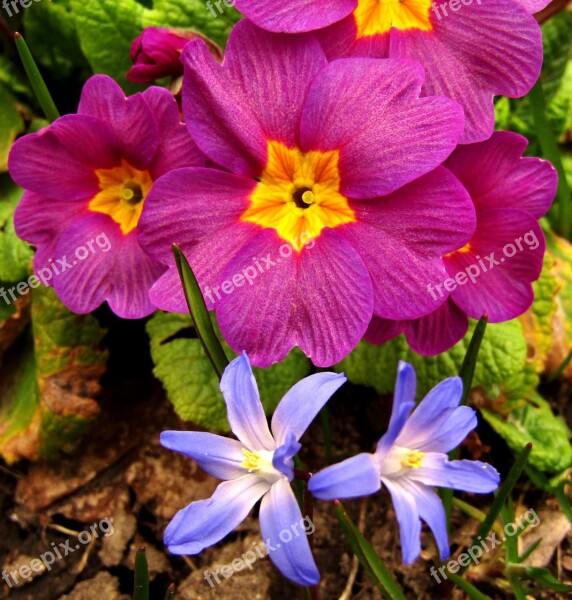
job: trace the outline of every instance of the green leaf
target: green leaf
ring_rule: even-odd
[[[226,408],[217,377],[195,333],[190,315],[158,312],[147,322],[147,331],[151,341],[151,353],[155,365],[154,374],[162,382],[177,413],[183,420],[192,422],[217,431],[228,431],[229,427],[226,415]],[[311,366],[310,361],[298,350],[294,350],[285,360],[267,369],[253,369],[266,413],[270,414],[288,389],[298,381],[309,373]],[[223,341],[223,347],[227,355],[232,358],[236,356]]]
[[[458,375],[477,322],[471,320],[468,335],[449,351],[434,357],[423,357],[410,350],[403,335],[379,347],[363,342],[335,368],[344,371],[349,380],[354,383],[373,387],[380,393],[393,392],[397,370],[397,364],[400,359],[412,363],[416,370],[418,379],[418,393],[420,398],[444,378]],[[472,389],[480,388],[480,395],[499,405],[513,401],[521,401],[524,395],[536,387],[538,380],[531,367],[527,365],[527,346],[520,323],[516,321],[488,325],[476,366]]]
[[[69,0],[72,10],[82,51],[95,73],[105,73],[114,78],[123,88],[126,93],[140,91],[141,87],[127,81],[125,75],[132,65],[129,52],[132,41],[142,32],[142,22],[143,6],[134,0],[88,0]]]
[[[32,331],[19,340],[7,355],[0,380],[0,454],[8,463],[24,458],[32,460],[55,457],[60,450],[69,451],[84,433],[100,410],[93,398],[99,390],[98,381],[105,369],[106,353],[99,348],[105,333],[91,314],[84,316],[73,314],[62,305],[52,289],[42,286],[32,291]]]
[[[5,176],[0,181],[0,281],[17,283],[26,280],[30,272],[30,265],[33,255],[29,245],[18,238],[14,230],[13,215],[16,206],[22,194],[22,190],[18,188]]]
[[[239,18],[239,14],[233,9],[226,10],[216,19],[209,13],[203,0],[153,0],[153,8],[147,8],[134,0],[89,0],[70,0],[82,51],[96,73],[105,73],[111,76],[129,93],[142,90],[141,86],[128,82],[125,77],[132,64],[129,54],[132,41],[148,26],[157,26],[192,30],[200,32],[223,46],[232,26]]]
[[[558,473],[572,466],[572,447],[569,440],[569,432],[565,423],[561,418],[554,415],[548,403],[535,392],[530,401],[503,417],[487,409],[482,409],[483,416],[491,426],[507,443],[512,450],[516,452],[525,444],[529,442],[533,442],[533,448],[530,458],[530,465],[544,473]]]
[[[26,39],[38,64],[60,80],[69,79],[75,71],[80,71],[82,80],[88,75],[90,69],[87,61],[81,50],[75,20],[71,10],[70,0],[52,0],[35,3],[25,12],[24,23]]]
[[[191,29],[200,32],[215,41],[221,46],[225,45],[231,28],[240,18],[240,14],[232,7],[223,6],[223,11],[215,19],[206,7],[206,2],[202,0],[153,0],[153,9],[146,9],[143,14],[142,23],[144,27],[152,26]]]
[[[5,84],[0,83],[0,172],[6,172],[8,168],[8,156],[12,145],[19,133],[23,132],[25,128],[24,121],[17,107],[17,102]]]

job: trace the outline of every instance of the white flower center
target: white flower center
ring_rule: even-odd
[[[245,448],[242,448],[242,452],[245,457],[240,466],[248,470],[249,473],[255,473],[269,482],[273,483],[286,476],[273,466],[273,461],[274,451],[263,450],[255,451],[251,451]]]
[[[402,475],[412,469],[416,469],[422,466],[425,454],[417,449],[411,449],[395,445],[390,450],[379,462],[382,476],[395,477]]]

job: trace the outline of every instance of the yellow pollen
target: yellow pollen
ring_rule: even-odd
[[[120,166],[109,169],[102,169],[96,170],[100,191],[90,202],[88,206],[89,210],[110,215],[120,226],[122,233],[126,235],[136,227],[142,212],[145,199],[153,184],[150,174],[146,171],[139,170],[131,166],[127,161],[123,160]]]
[[[402,466],[408,468],[421,468],[424,456],[424,453],[418,450],[413,450],[408,453],[401,461]]]
[[[354,12],[357,29],[357,39],[388,33],[392,28],[403,31],[412,30],[431,31],[433,27],[430,18],[430,11],[433,0],[358,0],[358,5]]]
[[[314,151],[304,153],[297,148],[289,148],[278,141],[269,141],[267,164],[259,182],[250,197],[250,204],[241,217],[242,221],[254,223],[263,227],[275,229],[279,236],[291,245],[296,252],[300,252],[305,244],[318,237],[324,228],[334,228],[344,224],[355,222],[356,218],[347,198],[340,193],[339,151],[335,150],[326,152]]]
[[[239,465],[245,468],[250,472],[257,471],[260,467],[260,456],[256,453],[248,450],[242,447],[242,452],[246,459]]]

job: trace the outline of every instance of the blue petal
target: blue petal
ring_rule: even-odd
[[[312,375],[303,379],[293,386],[285,395],[275,410],[271,423],[271,429],[278,445],[284,444],[287,434],[293,432],[298,441],[324,405],[346,380],[345,375],[327,372]]]
[[[500,476],[496,469],[490,465],[481,461],[461,460],[449,461],[446,454],[431,453],[424,456],[422,466],[408,472],[407,477],[413,480],[418,481],[430,486],[443,487],[474,493],[489,493],[497,489],[500,481]]]
[[[476,413],[471,407],[459,407],[450,409],[435,415],[434,421],[423,423],[423,428],[414,419],[416,410],[404,427],[396,442],[399,446],[429,452],[447,452],[459,445],[477,425],[477,418]]]
[[[222,377],[220,387],[226,402],[229,422],[234,433],[247,448],[252,451],[263,450],[274,450],[276,445],[269,431],[267,420],[262,407],[256,382],[247,355],[244,353],[229,364]]]
[[[454,377],[445,380],[441,382],[431,390],[419,404],[409,419],[403,429],[399,444],[409,448],[416,448],[416,444],[410,445],[405,443],[410,436],[420,439],[426,436],[424,439],[430,439],[434,432],[438,430],[435,425],[437,421],[452,410],[458,407],[462,396],[463,388],[462,380],[458,377]],[[449,445],[449,449],[455,447]]]
[[[296,441],[294,434],[290,433],[287,437],[286,442],[275,451],[273,458],[273,466],[288,478],[290,482],[294,476],[294,462],[292,459],[299,451],[301,447],[300,443]]]
[[[415,500],[418,512],[422,520],[425,521],[433,533],[438,547],[441,560],[445,560],[450,555],[450,551],[447,530],[446,513],[441,500],[434,490],[429,487],[404,480],[402,484]]]
[[[239,465],[244,459],[242,452],[242,444],[236,440],[227,438],[209,433],[201,432],[167,431],[161,433],[160,442],[164,447],[181,453],[190,457],[196,461],[202,469],[215,477],[226,480],[240,477],[246,473],[244,468]]]
[[[327,467],[311,477],[308,486],[309,491],[317,498],[323,500],[346,499],[369,495],[378,491],[381,486],[380,474],[378,466],[371,454],[363,453],[337,464]]]
[[[270,491],[262,500],[259,517],[262,536],[271,560],[284,576],[293,582],[303,586],[314,586],[319,582],[320,576],[310,549],[305,529],[310,529],[311,522],[307,517],[303,518],[297,502],[289,483],[285,480],[280,480],[272,486]]]
[[[376,452],[382,454],[388,450],[394,443],[401,431],[411,411],[415,406],[416,382],[416,375],[413,366],[403,361],[399,361],[397,377],[392,410],[388,430],[378,443]]]
[[[270,488],[270,483],[254,475],[249,474],[237,479],[225,482],[220,484],[210,499],[194,502],[177,513],[166,529],[164,537],[164,543],[172,554],[187,555],[198,554],[204,549],[218,542],[241,523],[247,516],[254,505]]]
[[[384,478],[381,480],[386,486],[391,495],[399,527],[401,544],[402,548],[403,562],[407,564],[414,562],[420,554],[421,550],[420,536],[421,532],[421,526],[420,517],[414,497],[396,480]]]

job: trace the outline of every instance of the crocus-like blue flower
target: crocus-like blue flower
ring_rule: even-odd
[[[378,443],[374,454],[363,453],[321,471],[310,479],[309,489],[317,498],[325,500],[353,498],[374,493],[384,484],[391,494],[399,526],[404,563],[412,563],[420,554],[421,519],[426,522],[434,533],[442,561],[449,557],[449,549],[445,512],[441,500],[432,487],[436,486],[478,493],[488,493],[498,488],[499,474],[493,467],[480,461],[462,460],[449,461],[446,453],[461,443],[477,424],[476,412],[468,407],[459,407],[463,389],[460,377],[446,379],[431,390],[412,413],[415,406],[416,376],[412,366],[400,361],[393,407],[388,430]]]
[[[191,457],[208,473],[225,481],[219,485],[210,499],[194,502],[177,513],[166,529],[164,541],[173,554],[193,555],[218,542],[244,520],[257,501],[262,498],[259,515],[261,531],[270,558],[281,572],[290,580],[303,586],[312,586],[318,583],[319,575],[304,531],[300,528],[303,518],[290,484],[294,476],[293,457],[301,447],[298,441],[324,404],[347,379],[342,375],[331,373],[315,374],[300,381],[288,391],[276,409],[269,429],[247,355],[245,353],[229,364],[221,380],[221,389],[226,402],[229,422],[237,440],[203,432],[166,431],[161,434],[161,445]]]

